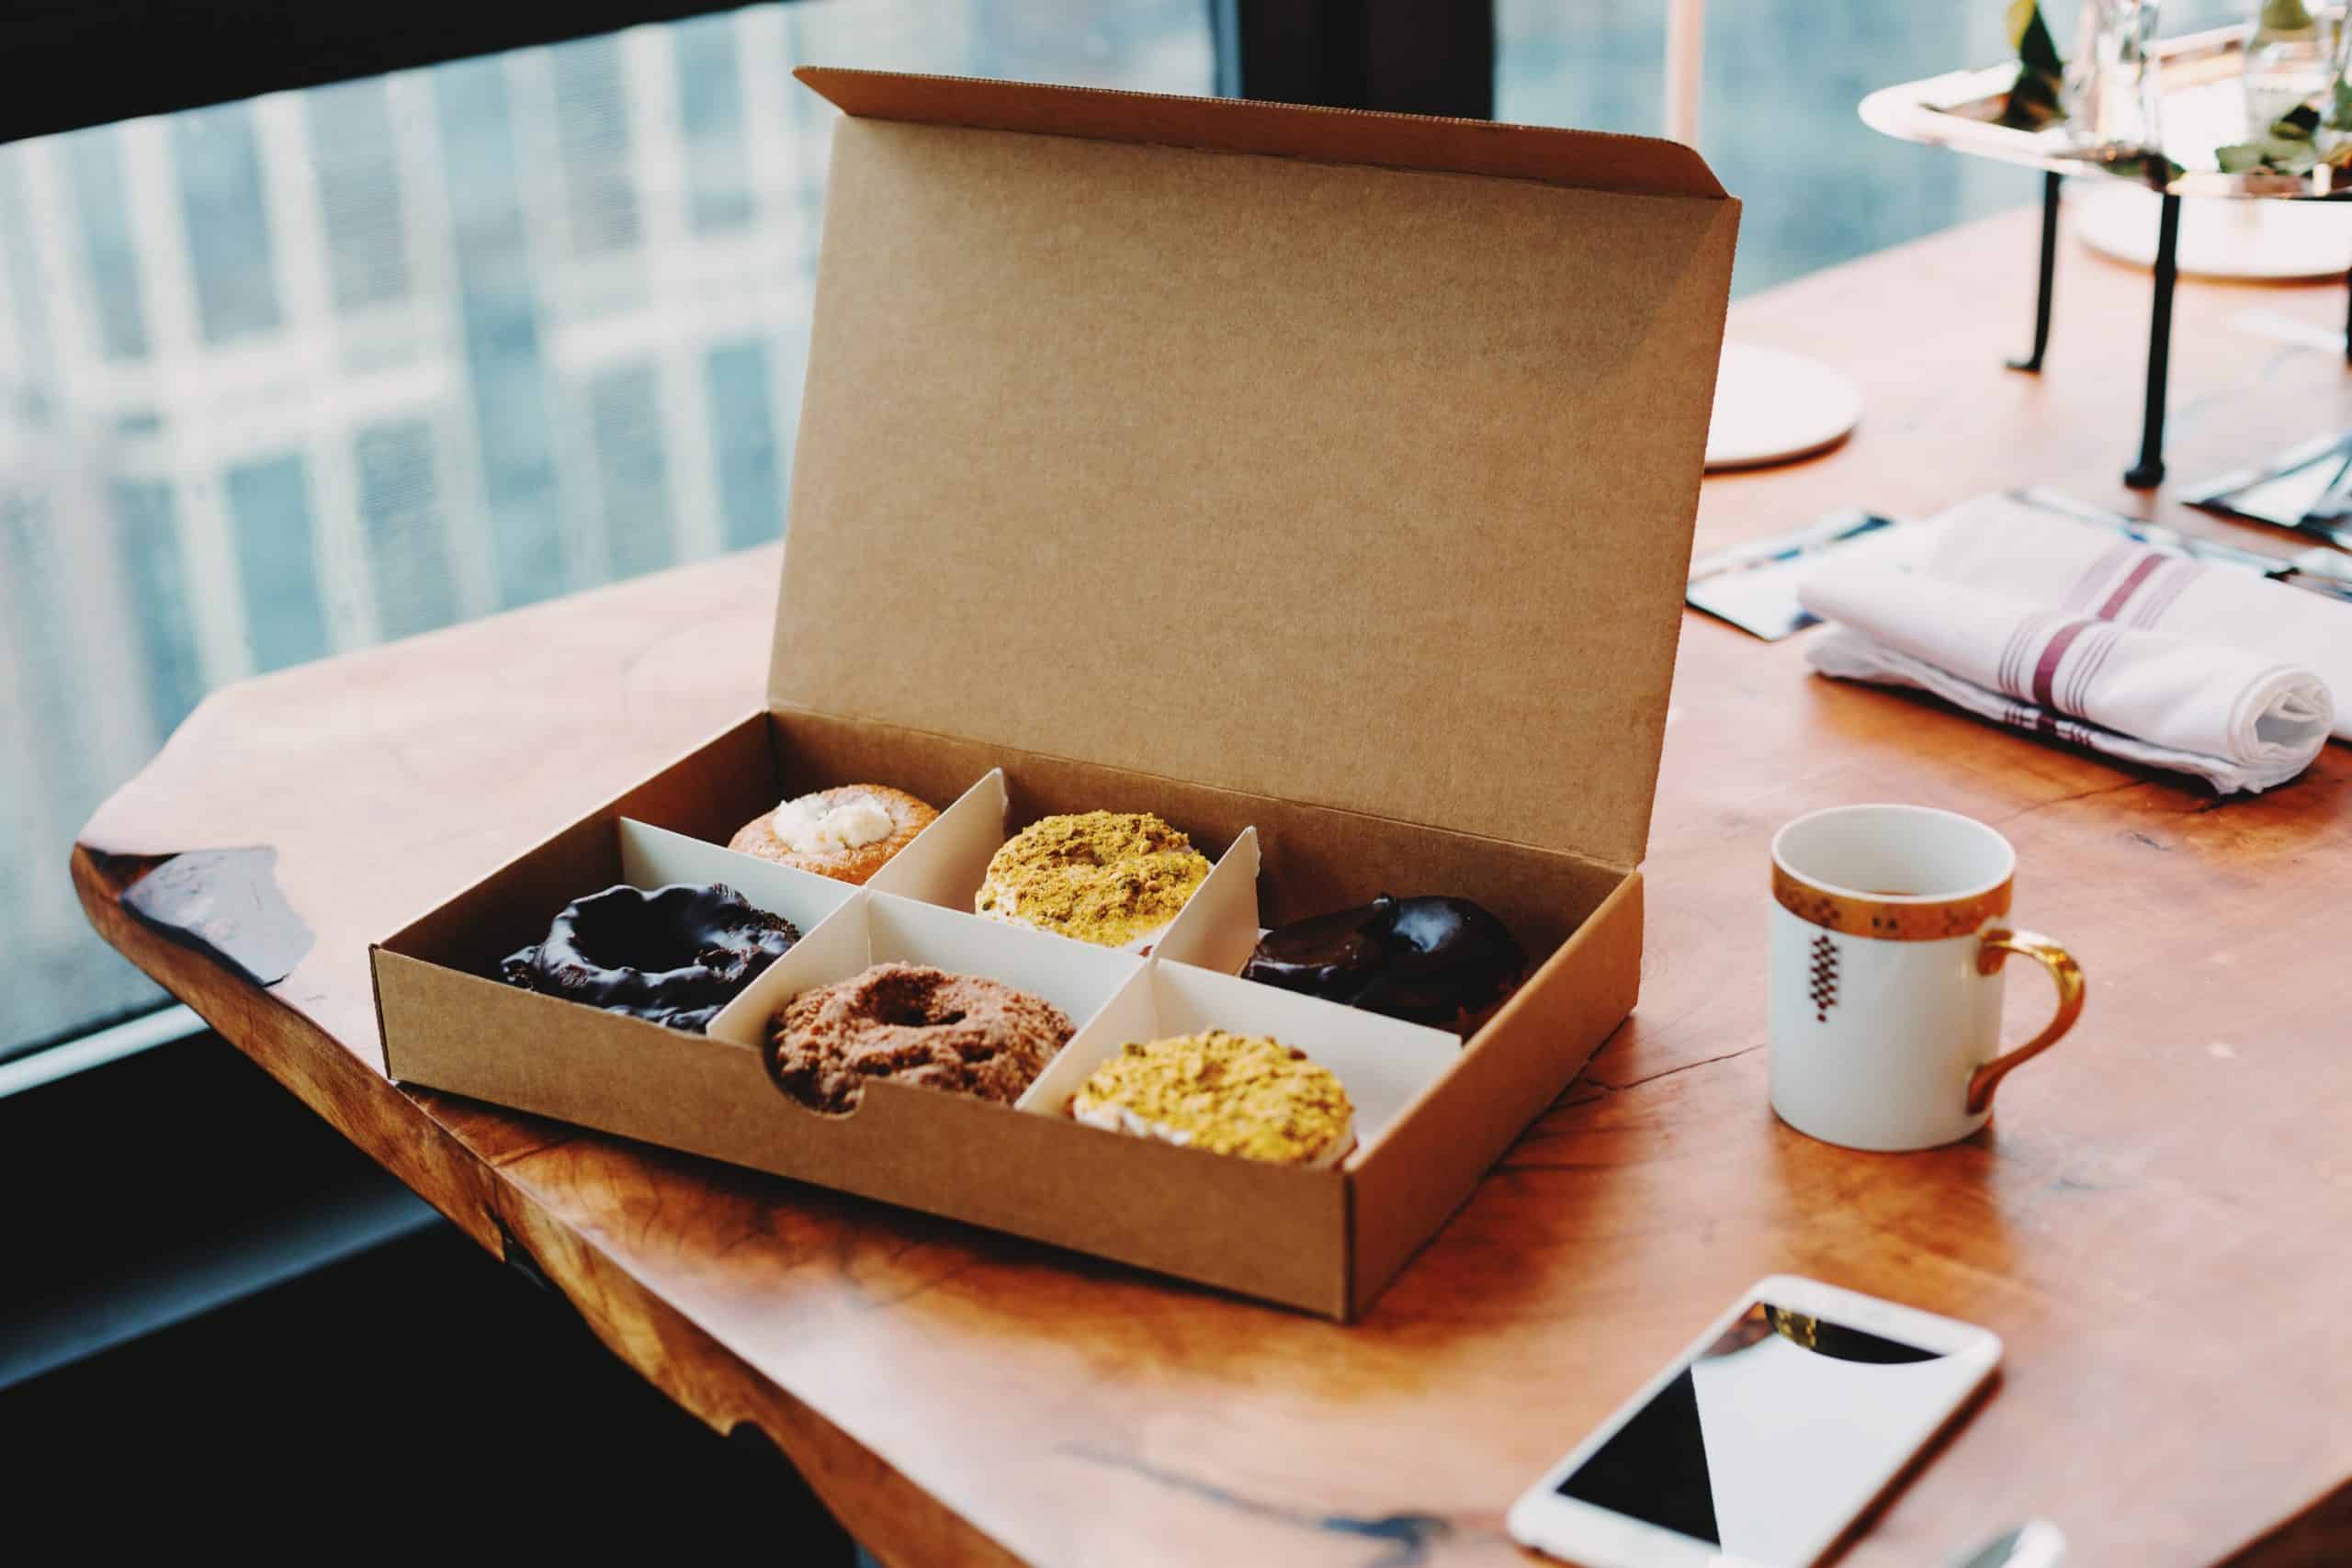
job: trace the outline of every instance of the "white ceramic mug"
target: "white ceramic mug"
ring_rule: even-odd
[[[2007,840],[1991,828],[1959,814],[1907,805],[1861,805],[1818,811],[1788,823],[1773,839],[1770,921],[1770,1077],[1772,1108],[1790,1126],[1827,1142],[1866,1150],[1915,1150],[1956,1142],[1984,1125],[2000,1078],[2057,1041],[2076,1021],[2086,996],[2082,971],[2068,952],[2049,938],[2008,925],[2016,856]],[[2048,968],[2058,988],[2058,1011],[2041,1034],[2004,1055],[1999,1049],[2004,962],[2011,952],[2030,956]]]

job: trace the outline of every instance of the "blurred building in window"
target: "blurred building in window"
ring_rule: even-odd
[[[841,2],[744,11],[0,147],[0,895],[17,976],[0,993],[0,1051],[144,1004],[154,993],[87,931],[62,872],[72,836],[105,793],[138,769],[208,690],[245,676],[776,537],[783,526],[831,111],[789,79],[794,63],[813,60],[1207,92],[1207,13],[1198,5]]]

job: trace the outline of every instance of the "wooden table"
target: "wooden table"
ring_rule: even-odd
[[[1914,700],[1810,678],[1794,643],[1768,647],[1698,615],[1687,617],[1649,861],[1648,963],[1640,1010],[1357,1327],[1340,1327],[936,1221],[390,1083],[381,1076],[365,946],[741,712],[760,688],[778,566],[771,548],[236,686],[213,697],[85,830],[73,868],[89,915],[107,938],[486,1247],[526,1254],[621,1358],[714,1427],[752,1423],[777,1439],[849,1529],[887,1562],[1464,1563],[1513,1559],[1500,1522],[1513,1495],[1758,1275],[1799,1271],[1995,1326],[2009,1346],[1997,1390],[1858,1541],[1849,1562],[1922,1565],[2028,1514],[2055,1518],[2086,1563],[2209,1563],[2268,1536],[2253,1555],[2294,1562],[2346,1543],[2352,1495],[2352,1363],[2341,1336],[2352,1261],[2352,1050],[2333,966],[2352,891],[2352,750],[2332,745],[2306,778],[2256,800],[2220,804],[2199,789],[2028,741]],[[2020,849],[2020,916],[2073,944],[2092,978],[2086,1021],[2060,1050],[2010,1081],[1987,1134],[1926,1156],[1872,1156],[1815,1144],[1775,1122],[1766,1100],[1763,855],[1775,825],[1819,805],[1877,798],[1934,803],[1996,822]],[[2031,481],[2211,533],[2221,525],[2117,488],[2120,432],[2141,373],[2147,278],[2066,249],[2061,332],[2040,379],[2003,370],[2030,320],[2034,217],[2019,212],[1886,253],[1746,301],[1734,314],[1741,340],[1814,353],[1860,378],[1867,412],[1849,445],[1814,463],[1706,485],[1702,550],[1859,504],[1917,516],[1983,490]],[[2342,356],[2247,336],[2229,321],[2252,305],[2332,325],[2335,292],[2182,284],[2176,340],[2174,472],[2191,478],[2352,419]],[[117,897],[162,855],[245,843],[275,846],[278,884],[317,940],[289,978],[264,990],[129,918]],[[493,1449],[519,1417],[487,1390],[450,1412]],[[2019,975],[2012,1031],[2047,1009],[2041,987]]]

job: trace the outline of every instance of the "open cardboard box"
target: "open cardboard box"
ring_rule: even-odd
[[[1026,1235],[1345,1319],[1362,1311],[1635,1003],[1642,935],[1641,875],[1738,211],[1690,150],[1638,139],[1454,121],[829,70],[798,75],[848,113],[836,140],[767,705],[380,943],[373,955],[389,1071],[395,1077]],[[1278,1168],[1080,1126],[1047,1104],[1080,1062],[1057,1062],[1016,1109],[877,1081],[851,1115],[819,1117],[775,1090],[757,1051],[765,991],[695,1036],[518,990],[487,977],[567,902],[634,874],[726,880],[808,931],[790,975],[896,953],[940,954],[1051,982],[1080,1030],[1071,1052],[1211,1019],[1305,1033],[1359,1101],[1359,1145],[1332,1168]],[[1387,892],[1460,894],[1494,909],[1538,962],[1531,980],[1464,1045],[1229,978],[1257,930]],[[999,830],[1091,807],[1156,811],[1226,860],[1149,958],[997,928],[954,910]],[[860,781],[907,788],[957,819],[867,891],[816,889],[718,847],[782,796]]]

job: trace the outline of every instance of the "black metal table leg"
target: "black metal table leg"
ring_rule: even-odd
[[[2138,462],[2123,477],[2125,485],[2139,490],[2154,489],[2162,482],[2165,470],[2163,457],[2171,320],[2176,281],[2180,197],[2166,193],[2162,201],[2158,246],[2154,268],[2154,289],[2142,447]]]
[[[2352,273],[2347,273],[2347,318],[2346,338],[2346,355],[2347,363],[2352,363]]]
[[[2044,179],[2037,299],[2031,352],[2026,358],[2007,360],[2007,367],[2030,374],[2041,371],[2051,330],[2062,175],[2046,171]]]

